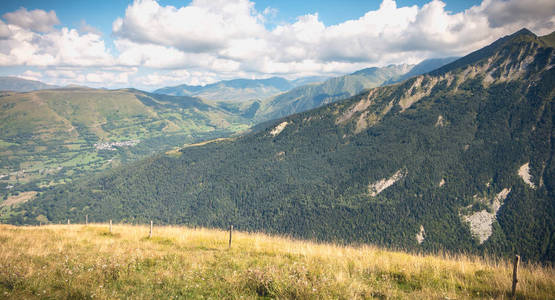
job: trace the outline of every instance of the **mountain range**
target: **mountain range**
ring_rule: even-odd
[[[273,77],[266,79],[237,79],[224,81],[220,81],[215,83],[202,86],[193,86],[184,84],[172,87],[167,87],[155,90],[154,92],[159,94],[195,96],[212,101],[227,101],[240,102],[252,100],[259,100],[290,89],[295,86],[289,81],[280,77]]]
[[[376,67],[363,69],[347,75],[328,79],[324,82],[319,84],[306,85],[295,88],[289,91],[275,96],[263,102],[261,109],[257,113],[257,120],[262,121],[280,118],[292,114],[312,109],[331,102],[344,99],[360,92],[365,89],[377,87],[389,81],[393,82],[398,80],[403,75],[410,71],[414,65],[392,65],[380,68]]]
[[[503,255],[521,254],[524,260],[555,262],[555,177],[553,132],[555,83],[554,57],[554,34],[539,37],[524,29],[435,70],[395,84],[370,89],[343,100],[334,92],[317,101],[330,104],[260,125],[251,132],[241,136],[183,148],[179,151],[155,156],[114,169],[100,175],[45,191],[32,200],[15,208],[8,222],[17,224],[62,221],[81,218],[86,214],[94,221],[146,222],[150,221],[226,228],[230,224],[241,230],[253,230],[292,235],[297,237],[345,243],[369,243],[417,251],[454,251]],[[273,111],[276,117],[287,113],[287,109],[270,109],[278,101],[274,99],[261,107],[263,112]],[[281,107],[311,108],[292,97],[286,99]]]
[[[377,85],[387,80],[393,80],[410,68],[391,66],[384,68],[371,68],[358,71],[350,75],[328,80],[323,85],[311,84],[323,77],[303,77],[291,82],[279,77],[259,80],[236,79],[205,86],[181,86],[177,91],[187,89],[188,93],[176,92],[179,96],[143,92],[132,89],[111,90],[72,86],[62,88],[17,78],[2,78],[0,83],[19,83],[20,87],[33,83],[33,88],[44,90],[19,93],[4,92],[0,98],[2,104],[0,134],[0,183],[4,196],[8,194],[16,195],[20,192],[33,192],[111,167],[159,152],[206,139],[226,137],[243,131],[256,123],[275,117],[272,109],[279,109],[289,104],[285,101],[275,101],[261,113],[262,100],[245,100],[251,97],[257,99],[266,95],[283,94],[285,99],[292,94],[303,99],[308,99],[332,91],[339,94],[351,94],[356,90]],[[299,105],[295,108],[288,108],[290,112],[298,112],[324,104],[309,100],[311,105]],[[215,101],[189,96],[182,94],[195,94],[216,100],[221,95],[229,96],[223,101]],[[282,91],[308,81],[309,85],[294,89],[291,93]],[[177,88],[167,88],[160,91],[170,93]],[[184,109],[185,102],[189,106]]]
[[[440,67],[454,60],[455,58],[428,59],[416,65],[391,65],[384,67],[375,67],[363,69],[347,75],[332,78],[318,77],[304,77],[291,81],[278,77],[274,77],[266,79],[238,79],[219,82],[203,86],[182,85],[162,88],[154,91],[154,93],[173,95],[185,95],[199,97],[210,102],[214,102],[226,109],[244,108],[254,104],[257,108],[254,118],[256,123],[278,118],[315,108],[319,106],[352,96],[366,89],[402,81],[410,77],[428,72]]]
[[[42,82],[34,80],[29,80],[16,77],[4,76],[0,76],[0,91],[22,92],[26,92],[45,89],[50,89],[59,88],[59,86],[52,85],[46,84]]]

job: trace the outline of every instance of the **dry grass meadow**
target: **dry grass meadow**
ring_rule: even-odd
[[[111,235],[106,224],[52,225],[37,227],[18,227],[0,224],[0,299],[243,299],[266,298],[295,299],[469,299],[478,298],[509,299],[512,274],[512,262],[488,260],[476,257],[419,255],[385,250],[370,246],[348,247],[302,241],[256,233],[234,232],[232,247],[228,248],[228,232],[210,229],[194,229],[183,227],[154,227],[153,238],[148,238],[149,226],[114,225]],[[553,299],[555,295],[555,270],[551,267],[527,264],[519,268],[518,299]]]

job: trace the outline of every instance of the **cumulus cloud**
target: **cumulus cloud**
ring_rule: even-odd
[[[37,32],[48,32],[54,30],[53,26],[60,23],[54,11],[47,12],[39,9],[29,11],[23,7],[13,12],[7,13],[2,16],[8,23],[16,25],[24,29],[31,30]]]
[[[9,37],[11,34],[10,30],[7,24],[0,20],[0,39],[4,39],[9,38]]]
[[[526,25],[527,24],[533,27],[540,27],[539,30],[545,27],[553,29],[555,21],[555,1],[549,0],[538,0],[534,1],[512,0],[502,1],[484,0],[481,7],[487,16],[490,25],[495,28],[501,27],[509,24],[518,23]],[[536,26],[537,21],[539,21],[544,19],[546,24],[541,24],[541,22]]]
[[[158,73],[160,72],[153,72],[153,73],[138,77],[136,81],[142,85],[151,86],[172,85],[177,83],[177,82],[181,83],[186,81],[189,79],[189,75],[185,76],[178,76],[163,74]]]
[[[42,74],[37,72],[31,72],[34,74],[39,74],[42,80],[62,86],[75,84],[78,85],[85,85],[93,87],[115,87],[129,84],[130,76],[136,73],[138,69],[132,68],[113,67],[101,68],[59,67],[49,68],[42,71]]]
[[[47,77],[58,79],[74,79],[78,77],[78,72],[74,71],[75,70],[61,69],[55,69],[53,70],[48,70],[44,72]]]
[[[93,83],[104,83],[109,82],[113,84],[121,84],[128,83],[128,78],[129,74],[125,72],[120,73],[108,72],[93,72],[85,74],[86,82]]]
[[[131,65],[143,65],[162,68],[175,67],[206,68],[216,72],[245,71],[254,74],[308,74],[349,72],[361,67],[394,63],[411,63],[430,57],[462,55],[486,45],[496,39],[524,27],[528,27],[539,34],[547,33],[554,29],[552,12],[555,11],[553,1],[539,0],[485,0],[479,5],[459,13],[446,12],[444,1],[433,0],[421,6],[399,7],[395,0],[383,0],[378,10],[367,12],[363,17],[327,27],[319,18],[318,13],[299,16],[295,22],[281,24],[270,30],[264,27],[264,16],[276,12],[269,8],[259,13],[255,11],[253,3],[246,0],[223,1],[196,0],[184,7],[161,6],[153,0],[137,0],[127,8],[125,16],[116,20],[113,25],[114,34],[120,39],[116,43],[120,52],[120,62]]]
[[[29,80],[34,80],[39,81],[42,76],[43,75],[39,72],[31,71],[32,70],[28,70],[19,75],[17,77]]]
[[[464,55],[488,44],[501,37],[525,27],[540,35],[549,33],[555,29],[555,2],[551,0],[483,0],[481,4],[457,13],[447,12],[444,1],[432,0],[420,6],[400,6],[395,0],[382,0],[378,9],[367,12],[359,18],[332,25],[325,25],[317,13],[298,16],[295,21],[274,23],[280,12],[272,7],[257,12],[253,2],[246,0],[194,0],[182,7],[164,6],[153,0],[135,0],[112,25],[115,52],[111,54],[99,31],[82,21],[79,30],[64,27],[57,29],[59,22],[54,11],[20,9],[3,15],[0,21],[0,66],[22,65],[51,67],[60,72],[60,67],[89,67],[87,72],[75,72],[74,77],[81,83],[126,83],[153,86],[184,82],[190,84],[206,84],[217,80],[241,77],[265,77],[277,74],[291,79],[301,76],[324,75],[339,75],[367,67],[403,63],[416,63],[425,58]],[[65,80],[62,73],[52,74],[52,79]],[[137,71],[142,68],[155,69],[149,73]]]
[[[80,34],[77,30],[64,27],[60,30],[56,30],[44,33],[33,31],[8,22],[6,34],[2,28],[2,24],[0,24],[0,36],[4,36],[0,40],[0,66],[26,65],[33,66],[51,66],[55,65],[88,66],[100,66],[113,64],[113,58],[106,48],[105,44],[100,35],[93,33]]]
[[[154,0],[139,0],[128,6],[124,18],[118,18],[113,24],[113,33],[118,37],[135,41],[141,43],[149,43],[175,47],[180,50],[188,52],[204,52],[224,48],[230,40],[238,38],[246,38],[263,35],[265,31],[262,21],[262,16],[255,11],[253,3],[246,0],[229,1],[225,0],[195,0],[189,5],[178,9],[172,6],[162,7]]]
[[[79,24],[79,31],[83,33],[92,33],[100,36],[103,34],[98,29],[88,24],[85,20],[81,20]]]

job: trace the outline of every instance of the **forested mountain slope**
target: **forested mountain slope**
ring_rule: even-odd
[[[555,261],[555,189],[553,132],[555,81],[553,38],[539,38],[527,30],[523,30],[458,60],[435,72],[411,78],[400,84],[372,89],[354,97],[276,121],[266,128],[239,138],[182,149],[179,154],[163,155],[138,162],[96,178],[58,188],[41,194],[36,200],[22,205],[10,223],[56,222],[82,219],[85,214],[97,221],[146,222],[151,219],[161,222],[224,227],[232,223],[236,228],[290,234],[301,237],[342,242],[364,242],[416,250],[432,251],[441,249],[502,255],[521,254],[525,260]]]

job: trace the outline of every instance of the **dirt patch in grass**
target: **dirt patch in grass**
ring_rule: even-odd
[[[8,199],[1,203],[0,202],[0,206],[10,206],[26,202],[32,199],[37,195],[37,191],[29,191],[27,192],[23,192],[18,194],[17,196],[13,195],[8,197]]]

